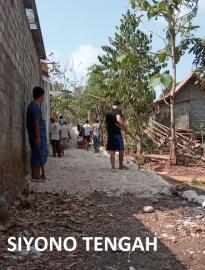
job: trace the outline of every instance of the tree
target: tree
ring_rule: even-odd
[[[174,98],[176,86],[176,73],[177,71],[176,66],[179,61],[181,57],[189,47],[190,43],[193,38],[192,31],[198,27],[192,24],[192,19],[196,16],[198,8],[198,0],[163,0],[159,1],[153,0],[148,1],[146,0],[130,0],[133,6],[133,7],[137,8],[137,12],[144,12],[149,20],[153,19],[157,20],[159,17],[163,18],[166,23],[166,36],[156,34],[161,37],[165,45],[163,49],[159,52],[157,54],[161,62],[167,61],[169,59],[171,60],[172,68],[172,86],[170,94],[170,107],[171,129],[170,161],[171,164],[176,164],[176,150],[175,127],[175,117],[174,110],[175,106],[174,102]]]
[[[193,45],[190,51],[191,54],[192,52],[195,56],[194,62],[193,63],[196,67],[197,68],[197,72],[199,75],[199,79],[204,85],[205,75],[205,38],[194,38],[192,42]]]
[[[126,14],[122,16],[120,26],[116,28],[116,32],[113,38],[109,38],[110,44],[109,46],[103,46],[104,55],[99,58],[104,70],[107,94],[108,99],[116,98],[121,100],[124,106],[124,110],[126,115],[128,125],[135,136],[141,136],[146,127],[152,108],[153,101],[155,98],[155,92],[149,85],[149,79],[160,72],[161,66],[155,57],[150,53],[152,44],[152,35],[149,36],[139,29],[140,20],[132,11],[128,10]]]
[[[93,120],[97,118],[103,118],[104,115],[108,106],[107,102],[101,100],[95,97],[102,97],[106,98],[107,91],[105,81],[105,75],[103,72],[103,67],[100,65],[94,65],[90,67],[88,74],[88,80],[84,90],[81,93],[78,97],[78,100],[76,104],[76,109],[77,115],[79,119],[83,120],[88,117],[93,119]]]
[[[53,113],[59,115],[63,115],[67,117],[76,116],[75,109],[75,104],[77,97],[82,90],[82,85],[76,80],[76,76],[75,71],[72,64],[68,63],[62,64],[58,61],[56,61],[53,53],[51,53],[48,60],[49,66],[49,72],[51,84],[51,108]]]

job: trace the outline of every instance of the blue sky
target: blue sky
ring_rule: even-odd
[[[54,52],[57,60],[64,62],[71,61],[75,69],[79,76],[86,77],[86,71],[89,66],[97,61],[97,56],[100,52],[100,46],[108,44],[108,37],[113,35],[116,25],[118,25],[122,14],[126,12],[126,10],[129,6],[129,1],[127,0],[76,0],[36,0],[42,30],[47,54],[50,52]],[[185,55],[178,67],[178,74],[177,79],[182,80],[191,72],[192,66],[192,57]],[[205,10],[205,0],[200,0],[200,6],[199,13],[195,21],[201,28],[197,34],[201,36],[205,36],[204,20]],[[164,26],[163,21],[156,21],[145,27],[150,29],[154,27],[155,31],[160,31]],[[157,36],[154,40],[154,47],[159,48],[164,47],[162,42]]]

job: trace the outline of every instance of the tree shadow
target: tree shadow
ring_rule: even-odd
[[[140,237],[143,243],[145,243],[145,238],[148,237],[152,240],[156,236],[154,232],[149,229],[136,215],[141,212],[143,205],[151,204],[151,200],[144,198],[138,198],[133,194],[122,195],[122,198],[106,198],[106,195],[97,193],[93,195],[93,200],[95,204],[101,203],[109,205],[106,212],[112,212],[112,217],[105,223],[106,218],[102,210],[101,217],[101,224],[93,234],[97,236],[107,236],[111,238],[116,237],[120,238],[125,236],[130,237],[133,243],[136,237]],[[168,269],[177,270],[188,269],[183,263],[178,260],[176,255],[158,238],[158,249],[155,253],[151,248],[149,252],[134,251],[136,252],[110,252],[94,253],[99,256],[104,264],[101,264],[99,269],[135,269],[139,270],[143,269],[148,270],[152,269],[161,270]],[[162,211],[166,211],[167,205],[162,205],[158,209]],[[168,210],[175,209],[174,203]]]

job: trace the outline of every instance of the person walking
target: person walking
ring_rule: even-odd
[[[95,153],[99,153],[100,149],[100,137],[101,135],[100,124],[99,120],[96,120],[93,126],[93,127],[92,131],[93,135],[94,149]]]
[[[44,91],[45,90],[40,87],[35,87],[33,90],[33,100],[29,105],[27,109],[27,114],[26,121],[27,129],[29,137],[29,142],[31,150],[31,172],[32,180],[35,181],[39,181],[43,180],[43,174],[41,178],[40,171],[41,167],[43,167],[47,161],[47,147],[46,128],[45,119],[44,121],[42,117],[41,104],[43,103],[44,99]]]
[[[86,120],[84,125],[83,126],[83,137],[86,142],[86,150],[89,151],[89,146],[91,139],[91,130],[92,128],[90,124],[89,125],[89,120]]]
[[[49,130],[50,136],[50,137],[53,153],[53,155],[55,158],[57,153],[58,155],[58,157],[61,158],[60,140],[61,134],[61,127],[58,121],[58,119],[57,117],[53,117],[52,122],[50,126],[50,132]]]
[[[120,108],[121,104],[119,100],[114,100],[112,104],[112,110],[106,114],[106,122],[108,138],[107,143],[107,149],[110,153],[111,166],[114,171],[116,169],[115,162],[115,157],[117,150],[119,153],[119,168],[120,170],[129,169],[123,164],[124,156],[124,145],[123,138],[121,130],[123,130],[126,132],[127,129],[122,118],[122,112]]]
[[[61,138],[62,152],[63,156],[64,154],[64,150],[67,148],[68,144],[68,139],[71,139],[71,137],[70,133],[69,128],[66,122],[64,121],[62,126],[61,127]]]
[[[59,122],[60,126],[62,126],[65,120],[64,119],[62,115],[59,117]]]

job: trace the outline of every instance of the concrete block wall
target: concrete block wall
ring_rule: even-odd
[[[203,90],[197,85],[193,82],[187,86],[185,90],[178,94],[178,95],[176,100],[178,101],[189,100],[184,102],[187,104],[179,103],[177,105],[177,111],[178,115],[181,115],[185,113],[185,110],[190,116],[190,121],[189,119],[190,127],[191,129],[198,130],[201,123],[205,125],[205,90]]]
[[[5,192],[9,192],[13,194],[19,193],[24,185],[24,177],[29,161],[29,154],[28,141],[25,126],[25,115],[26,107],[32,98],[32,88],[40,83],[40,64],[38,54],[34,43],[25,12],[24,6],[22,0],[0,0],[0,193]]]
[[[198,130],[201,123],[205,125],[205,91],[203,90],[193,82],[192,82],[182,91],[178,94],[177,95],[175,99],[175,112],[176,124],[176,128],[185,129],[191,129]],[[169,108],[168,106],[164,104],[165,105],[160,105],[160,113],[156,115],[156,120],[168,126],[170,126],[170,121]]]

